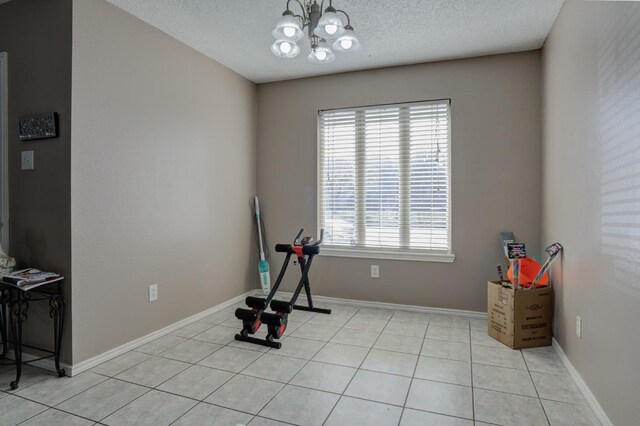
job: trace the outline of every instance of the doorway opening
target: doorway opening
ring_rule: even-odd
[[[9,199],[8,196],[8,73],[7,52],[0,52],[0,242],[6,254],[9,249],[9,233],[8,218],[9,214],[8,203]]]

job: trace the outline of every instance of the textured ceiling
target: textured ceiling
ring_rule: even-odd
[[[272,55],[269,49],[272,42],[271,31],[286,5],[286,0],[107,0],[114,4],[257,83],[389,66],[535,49],[541,47],[565,0],[333,0],[334,6],[347,12],[363,47],[359,52],[338,53],[334,63],[321,65],[310,63],[306,58],[308,50],[305,38],[301,42],[301,54],[294,59],[281,59]]]

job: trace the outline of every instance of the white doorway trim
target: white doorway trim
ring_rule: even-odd
[[[0,242],[5,252],[8,253],[9,247],[9,190],[8,181],[9,177],[8,168],[8,61],[8,57],[7,52],[0,52]]]

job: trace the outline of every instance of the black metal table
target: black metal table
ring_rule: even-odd
[[[65,376],[65,370],[60,367],[60,353],[65,314],[65,302],[62,292],[63,277],[59,277],[26,290],[13,284],[0,281],[0,337],[2,341],[2,352],[0,358],[5,359],[8,352],[8,343],[12,343],[14,355],[14,362],[10,363],[16,365],[16,378],[9,384],[13,391],[18,388],[22,370],[22,365],[48,358],[54,357],[56,371],[60,377]],[[22,341],[22,328],[27,319],[30,302],[48,301],[49,307],[49,316],[53,319],[54,346],[53,350],[25,344]],[[45,356],[27,361],[23,361],[22,357],[23,347],[31,348],[49,354]],[[7,328],[9,329],[10,340],[7,335]]]

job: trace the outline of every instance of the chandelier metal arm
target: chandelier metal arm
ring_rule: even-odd
[[[286,9],[289,10],[290,10],[290,6],[289,8],[291,2],[294,1],[299,5],[302,11],[303,15],[305,15],[306,9],[304,5],[298,0],[287,0]],[[297,16],[299,15],[294,15]]]
[[[299,5],[302,12],[302,15],[294,14],[293,16],[297,18],[301,21],[302,28],[305,28],[308,24],[309,23],[308,12],[306,8],[301,1],[297,0],[287,0],[286,6],[286,10],[291,11],[290,7],[290,3],[293,1]]]
[[[350,26],[350,18],[349,16],[345,11],[341,10],[336,10],[336,13],[340,12],[341,13],[345,15],[347,19],[347,25]]]

